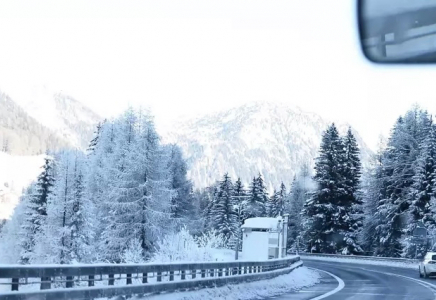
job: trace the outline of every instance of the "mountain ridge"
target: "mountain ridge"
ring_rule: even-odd
[[[172,131],[164,132],[164,142],[180,144],[188,162],[189,176],[193,181],[195,186],[202,188],[212,184],[227,172],[235,179],[239,176],[247,186],[252,178],[261,172],[270,191],[279,186],[282,180],[289,187],[295,174],[304,162],[313,166],[314,159],[318,154],[322,133],[331,122],[312,112],[306,112],[299,108],[282,103],[268,102],[263,101],[250,103],[218,112],[176,122]],[[362,151],[362,161],[365,166],[372,153],[356,130],[351,127],[353,132]],[[346,134],[349,124],[335,122],[341,134]]]

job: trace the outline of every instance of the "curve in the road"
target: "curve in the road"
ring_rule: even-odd
[[[334,278],[338,281],[338,285],[335,289],[328,292],[324,294],[311,299],[312,300],[319,300],[324,299],[339,292],[340,291],[345,287],[345,284],[343,280],[337,276],[327,271],[314,268],[310,268],[319,272],[323,272]]]
[[[290,294],[281,296],[275,299],[295,299],[316,300],[320,299],[329,300],[335,299],[342,300],[373,300],[377,299],[400,300],[436,300],[436,282],[431,279],[418,279],[418,269],[414,270],[394,267],[366,265],[362,264],[312,260],[303,258],[304,266],[327,272],[335,276],[344,282],[343,288],[333,293],[333,290],[338,288],[335,277],[331,277],[325,273],[321,274],[321,282],[315,286]]]

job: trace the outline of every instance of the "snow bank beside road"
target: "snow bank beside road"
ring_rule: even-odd
[[[342,262],[359,264],[368,265],[376,265],[396,267],[412,269],[418,269],[418,263],[414,263],[406,261],[405,262],[397,261],[386,261],[378,260],[375,257],[374,260],[366,259],[341,257],[330,257],[312,256],[308,256],[300,255],[303,262],[306,258],[308,260],[327,261]]]
[[[195,291],[182,292],[178,293],[172,293],[149,296],[142,298],[133,298],[136,300],[143,300],[147,299],[152,300],[194,300],[198,299],[205,300],[219,299],[234,300],[241,300],[258,299],[280,295],[301,289],[305,287],[313,286],[320,281],[320,275],[315,271],[304,267],[300,267],[288,274],[279,276],[272,279],[237,284],[214,288],[207,288]]]

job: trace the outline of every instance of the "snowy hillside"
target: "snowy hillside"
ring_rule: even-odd
[[[44,163],[44,155],[32,156],[15,156],[0,152],[0,167],[1,165],[0,174],[0,220],[9,218],[19,200],[19,196],[21,195],[23,188],[27,187],[32,181],[36,179],[39,174]]]
[[[322,133],[330,122],[326,121],[316,114],[304,112],[299,109],[282,104],[262,102],[244,105],[240,107],[192,120],[181,122],[172,127],[175,131],[164,134],[163,141],[178,143],[183,149],[189,165],[189,174],[196,187],[204,187],[211,184],[222,176],[226,172],[235,179],[238,175],[247,185],[252,178],[260,172],[264,176],[267,187],[270,191],[279,185],[282,180],[289,186],[295,173],[304,162],[313,163],[319,148]],[[357,133],[355,134],[362,151],[363,162],[368,161],[370,151]],[[345,124],[338,124],[338,128],[343,135],[349,126]]]
[[[25,110],[21,107],[6,94],[0,91],[0,150],[11,154],[24,155],[31,155],[45,153],[47,149],[56,149],[71,146],[70,142],[55,134],[54,131],[44,126],[36,120],[27,114]]]
[[[36,86],[25,93],[20,93],[12,94],[13,100],[19,104],[24,110],[28,114],[46,127],[55,132],[55,134],[73,146],[81,149],[85,149],[92,138],[96,125],[102,118],[78,101],[71,97],[45,86]]]

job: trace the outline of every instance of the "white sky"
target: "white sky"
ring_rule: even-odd
[[[375,147],[380,133],[387,134],[397,117],[416,103],[436,114],[435,84],[436,66],[402,67],[375,66],[365,61],[361,54],[358,42],[354,2],[350,0],[222,1],[115,1],[63,0],[41,1],[2,0],[0,4],[0,88],[12,96],[28,89],[32,83],[46,83],[71,95],[103,116],[116,115],[129,104],[151,106],[159,126],[164,127],[177,117],[196,115],[253,101],[272,101],[289,102],[329,119],[348,122],[356,128],[371,147]]]

